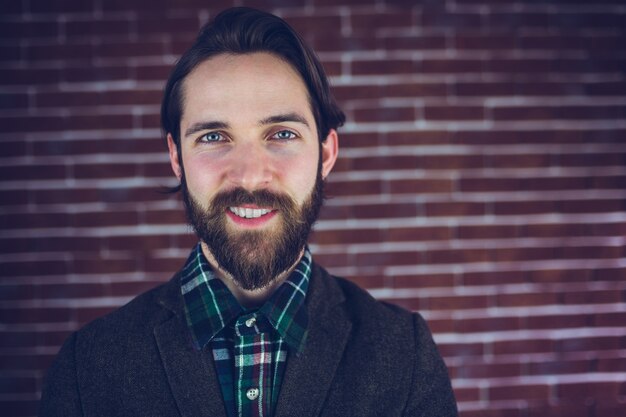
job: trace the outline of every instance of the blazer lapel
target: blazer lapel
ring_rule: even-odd
[[[154,332],[158,348],[171,390],[182,416],[194,417],[203,415],[208,416],[226,417],[226,413],[217,376],[211,358],[211,351],[206,349],[199,351],[192,346],[182,314],[182,297],[180,293],[179,281],[175,277],[170,284],[166,286],[159,303],[176,313],[171,318],[155,327]]]
[[[304,350],[300,355],[290,352],[275,415],[277,417],[288,416],[311,417],[318,416],[323,406],[348,340],[352,325],[345,312],[340,305],[343,300],[343,295],[336,282],[330,278],[326,272],[319,267],[315,267],[307,303],[309,318],[309,332]]]

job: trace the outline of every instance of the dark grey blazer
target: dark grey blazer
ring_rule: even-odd
[[[400,308],[376,301],[364,291],[348,281],[330,276],[325,270],[315,264],[306,303],[309,314],[309,335],[302,355],[290,354],[276,410],[275,416],[305,417],[322,416],[457,416],[456,404],[446,369],[423,319]],[[43,388],[40,416],[216,416],[227,417],[209,346],[200,352],[193,348],[184,318],[179,279],[177,274],[171,281],[141,295],[116,311],[89,324],[68,338],[48,372]]]

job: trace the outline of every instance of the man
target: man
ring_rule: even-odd
[[[305,241],[322,205],[324,180],[332,170],[338,151],[337,129],[345,119],[332,98],[324,72],[316,57],[285,22],[270,14],[239,7],[221,13],[202,30],[197,40],[175,66],[165,89],[161,115],[172,167],[179,182],[187,215],[200,240],[181,270],[167,283],[140,296],[118,310],[85,326],[66,341],[48,374],[42,395],[41,416],[92,416],[457,416],[457,410],[446,369],[421,316],[376,301],[349,281],[331,276],[313,261]]]

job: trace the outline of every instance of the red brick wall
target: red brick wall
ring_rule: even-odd
[[[338,0],[268,1],[253,4],[279,13],[300,30],[319,52],[350,121],[341,132],[340,160],[330,179],[330,195],[312,245],[317,259],[336,273],[353,279],[376,296],[424,313],[450,369],[463,417],[626,416],[626,8],[621,0],[561,1],[428,0],[423,2]],[[161,90],[172,63],[190,42],[200,25],[230,1],[101,0],[5,0],[0,15],[0,409],[4,415],[34,416],[44,371],[68,333],[164,280],[178,268],[194,241],[184,221],[178,199],[157,193],[160,186],[174,184],[157,120]]]

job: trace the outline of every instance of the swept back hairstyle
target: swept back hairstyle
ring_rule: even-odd
[[[269,13],[245,7],[239,7],[224,10],[202,28],[194,44],[184,53],[176,64],[166,84],[161,109],[161,122],[164,133],[171,134],[177,147],[180,149],[180,123],[184,98],[182,88],[184,79],[197,65],[218,54],[245,54],[257,52],[269,52],[291,64],[302,78],[307,88],[312,112],[314,116],[320,141],[324,141],[331,129],[335,129],[344,123],[345,116],[336,103],[331,93],[327,79],[322,66],[315,54],[295,31],[282,19]]]

